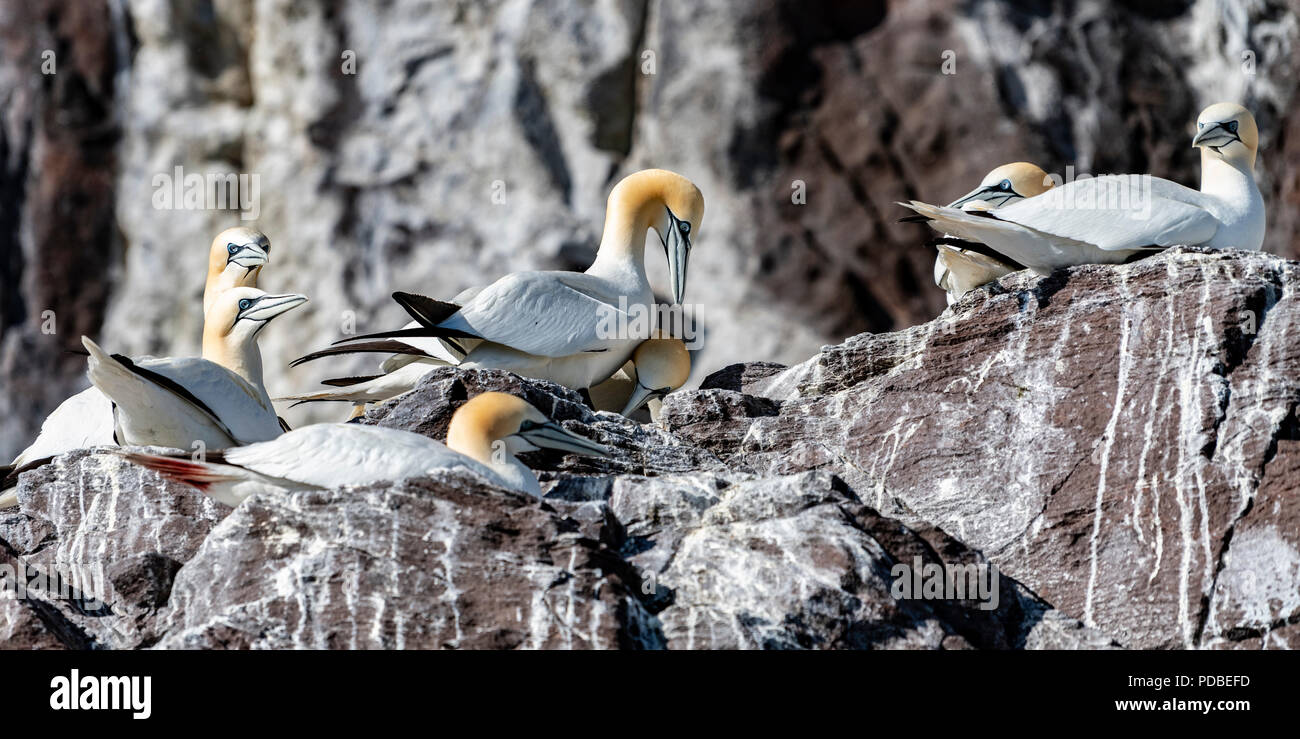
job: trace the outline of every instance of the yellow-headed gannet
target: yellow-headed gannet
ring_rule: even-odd
[[[654,298],[645,270],[645,237],[648,230],[655,229],[666,252],[675,302],[683,300],[691,241],[698,231],[704,210],[703,196],[692,182],[670,171],[653,169],[630,174],[614,187],[608,199],[605,227],[595,262],[583,273],[557,271],[512,273],[484,288],[461,306],[411,294],[395,292],[394,297],[421,326],[417,328],[352,337],[339,343],[384,338],[437,337],[454,341],[478,341],[459,364],[468,368],[494,368],[555,382],[574,389],[586,389],[608,378],[622,366],[653,327]],[[324,351],[301,359],[325,356]]]
[[[261,269],[269,260],[270,243],[268,238],[259,231],[245,227],[235,227],[221,231],[210,244],[208,269],[203,298],[203,309],[205,316],[216,297],[226,290],[236,287],[257,287]]]
[[[608,448],[567,430],[522,399],[499,392],[487,392],[467,401],[451,418],[446,445],[412,432],[357,424],[313,424],[284,434],[275,440],[229,449],[202,463],[191,461],[188,455],[168,456],[124,452],[125,456],[172,479],[195,486],[220,502],[233,506],[253,494],[331,488],[423,476],[436,469],[466,468],[503,487],[540,496],[541,488],[534,474],[514,456],[518,453],[545,448],[590,455],[607,455]]]
[[[1217,103],[1201,112],[1192,145],[1201,148],[1202,177],[1200,191],[1148,175],[1114,175],[1078,180],[996,210],[970,213],[913,201],[908,207],[927,217],[935,230],[984,244],[1042,275],[1056,268],[1087,263],[1121,263],[1145,250],[1181,245],[1258,250],[1262,244],[1265,227],[1265,206],[1252,173],[1258,146],[1258,131],[1251,113],[1235,103]]]
[[[35,440],[17,456],[9,466],[0,467],[0,492],[15,486],[17,472],[68,451],[93,446],[115,444],[112,402],[94,385],[68,398],[46,417]],[[210,243],[207,274],[204,287],[204,310],[205,316],[213,301],[226,290],[237,287],[256,287],[261,268],[269,261],[270,242],[261,232],[245,227],[234,227],[220,232]],[[240,354],[226,351],[220,342],[208,342],[205,323],[204,358],[240,372],[240,362],[225,366],[227,358],[239,360]],[[0,493],[0,510],[17,504],[15,492]],[[244,378],[261,386],[260,366],[255,378]],[[147,364],[153,358],[141,358],[137,363]]]
[[[86,336],[81,340],[90,354],[88,375],[92,383],[114,402],[114,436],[121,445],[153,445],[187,449],[199,440],[212,450],[276,438],[283,430],[262,382],[262,365],[256,337],[270,320],[308,301],[302,294],[270,295],[255,288],[237,287],[220,294],[207,314],[204,333],[205,355],[213,358],[164,358],[133,361],[121,355],[109,355]]]
[[[997,279],[1022,267],[982,244],[949,237],[940,237],[932,242],[938,252],[934,266],[935,283],[946,292],[947,301],[950,305],[970,290]],[[1027,162],[1015,162],[1000,166],[989,172],[978,187],[947,206],[967,211],[994,210],[1010,203],[1041,194],[1052,187],[1054,182],[1040,167]],[[930,220],[922,216],[915,216],[907,220]]]
[[[657,423],[662,398],[686,383],[691,371],[690,355],[681,339],[669,336],[657,330],[653,336],[640,344],[634,352],[633,358],[609,379],[591,388],[589,393],[595,409],[620,413],[631,418],[641,407],[649,405],[649,419]]]

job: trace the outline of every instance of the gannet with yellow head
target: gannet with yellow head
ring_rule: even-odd
[[[173,479],[196,487],[222,503],[233,506],[257,492],[278,493],[356,485],[422,476],[440,469],[467,468],[501,487],[540,496],[542,491],[534,473],[515,457],[517,453],[545,448],[586,455],[606,456],[608,448],[565,429],[519,397],[490,391],[472,398],[452,415],[446,445],[412,432],[357,424],[314,424],[286,433],[274,440],[235,448],[210,456],[207,462],[194,462],[186,454],[171,456],[123,452],[127,458]]]
[[[665,252],[671,277],[673,298],[678,304],[684,298],[689,254],[703,217],[703,198],[697,187],[679,174],[653,168],[628,175],[613,188],[608,199],[604,231],[595,262],[583,273],[553,271],[512,273],[477,292],[461,306],[407,293],[394,293],[394,297],[420,325],[416,327],[347,338],[338,343],[428,337],[468,342],[462,367],[504,369],[525,376],[550,380],[574,389],[585,389],[605,380],[626,363],[641,340],[648,338],[655,302],[645,268],[645,236],[654,229]],[[348,351],[347,345],[302,357],[299,362]],[[637,314],[644,315],[645,331],[637,335]],[[610,327],[634,329],[610,331]]]
[[[933,242],[938,252],[934,269],[936,285],[945,290],[947,301],[950,305],[967,292],[1023,267],[981,244],[943,236]],[[1046,192],[1053,186],[1054,180],[1038,166],[1027,162],[1014,162],[997,167],[987,174],[978,187],[947,206],[969,212],[994,210],[1008,204]]]
[[[203,309],[206,314],[216,297],[226,290],[236,287],[257,287],[260,270],[269,262],[270,241],[262,232],[243,226],[224,230],[215,237],[210,245],[208,267],[203,299]]]
[[[981,215],[913,201],[904,205],[931,219],[929,225],[943,233],[984,244],[1042,275],[1056,268],[1086,263],[1119,263],[1148,250],[1180,245],[1259,250],[1265,234],[1265,206],[1252,172],[1258,149],[1258,129],[1251,113],[1236,103],[1218,103],[1203,110],[1191,145],[1202,149],[1202,174],[1200,191],[1148,175],[1114,175],[1076,180],[1046,192]]]
[[[235,287],[219,295],[208,312],[204,333],[205,355],[213,358],[152,358],[135,361],[119,355],[109,355],[87,336],[81,339],[89,354],[88,375],[92,383],[114,403],[114,432],[117,443],[124,445],[152,445],[188,449],[201,440],[208,448],[217,449],[276,438],[283,430],[263,383],[261,358],[256,336],[274,318],[308,301],[302,294],[271,295],[255,288]]]
[[[683,341],[657,329],[653,336],[640,344],[636,349],[631,360],[608,380],[590,389],[590,396],[595,409],[619,413],[630,418],[636,418],[637,411],[648,405],[650,421],[657,422],[662,398],[685,384],[691,372],[690,354]]]

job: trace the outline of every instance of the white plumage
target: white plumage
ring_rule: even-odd
[[[1199,191],[1149,175],[1117,175],[1077,180],[1038,196],[1019,201],[982,216],[913,201],[908,207],[927,217],[935,229],[983,244],[1044,275],[1056,268],[1085,263],[1120,263],[1147,249],[1181,245],[1200,245],[1216,248],[1259,249],[1264,238],[1265,207],[1252,173],[1259,139],[1253,116],[1239,105],[1221,102],[1202,111],[1193,145],[1202,149],[1202,183]]]
[[[176,480],[196,486],[215,499],[232,506],[257,493],[330,488],[422,476],[439,469],[467,469],[500,486],[540,496],[541,488],[532,472],[515,457],[517,452],[548,448],[585,454],[605,454],[605,447],[566,430],[521,399],[501,393],[483,393],[468,402],[454,413],[448,433],[448,446],[412,432],[354,424],[318,424],[291,431],[271,441],[230,449],[222,453],[219,462],[193,462],[185,455],[174,457],[126,452],[128,458]]]
[[[513,272],[471,295],[463,304],[440,304],[456,310],[435,320],[413,313],[422,327],[355,337],[346,341],[393,337],[408,343],[415,333],[468,341],[462,367],[503,369],[530,377],[550,380],[574,389],[588,388],[615,374],[654,327],[654,296],[644,267],[646,230],[657,230],[667,254],[676,302],[683,298],[690,244],[703,216],[703,199],[696,187],[680,175],[662,170],[645,170],[624,178],[610,193],[604,231],[595,262],[586,272]]]

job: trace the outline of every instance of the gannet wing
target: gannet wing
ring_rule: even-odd
[[[1093,245],[1107,251],[1200,244],[1212,239],[1221,222],[1204,205],[1202,193],[1169,181],[1142,175],[1113,175],[1075,181],[1037,196],[1010,204],[989,213],[995,219],[1020,225],[1051,236]]]
[[[274,439],[282,433],[281,425],[269,398],[260,393],[239,375],[216,363],[199,358],[166,358],[137,363],[138,366],[168,379],[188,392],[222,429],[227,430],[236,442],[243,444]]]
[[[275,440],[226,450],[223,454],[225,461],[263,475],[325,488],[366,484],[381,480],[394,480],[422,475],[435,468],[462,467],[472,469],[494,481],[499,479],[489,468],[449,449],[441,443],[418,434],[387,428],[354,424],[313,424],[284,434]]]
[[[91,446],[115,444],[112,401],[97,388],[93,386],[68,398],[47,416],[36,439],[13,460],[13,467],[22,467],[32,461]]]
[[[619,296],[612,294],[606,281],[581,273],[553,271],[514,273],[500,279],[480,292],[459,311],[440,324],[439,328],[458,331],[535,356],[558,357],[606,350],[619,343],[619,338],[613,330],[602,336],[601,325],[616,327],[620,321],[631,321],[626,313],[620,314]]]

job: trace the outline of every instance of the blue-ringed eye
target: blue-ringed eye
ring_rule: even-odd
[[[1238,129],[1238,122],[1234,120],[1227,123],[1226,128],[1231,132],[1235,134]]]
[[[228,253],[232,255],[236,253],[240,250],[240,247],[233,243],[229,243],[227,247]]]
[[[1001,191],[1008,192],[1012,190],[1012,186],[1008,178],[1000,182],[998,186]]]
[[[1203,122],[1199,122],[1197,123],[1198,129],[1203,129],[1203,128],[1205,124]]]
[[[241,299],[238,304],[240,311],[246,310],[252,306],[253,301],[249,299]]]
[[[684,234],[690,234],[690,223],[683,221],[679,223],[679,227],[680,231]]]

